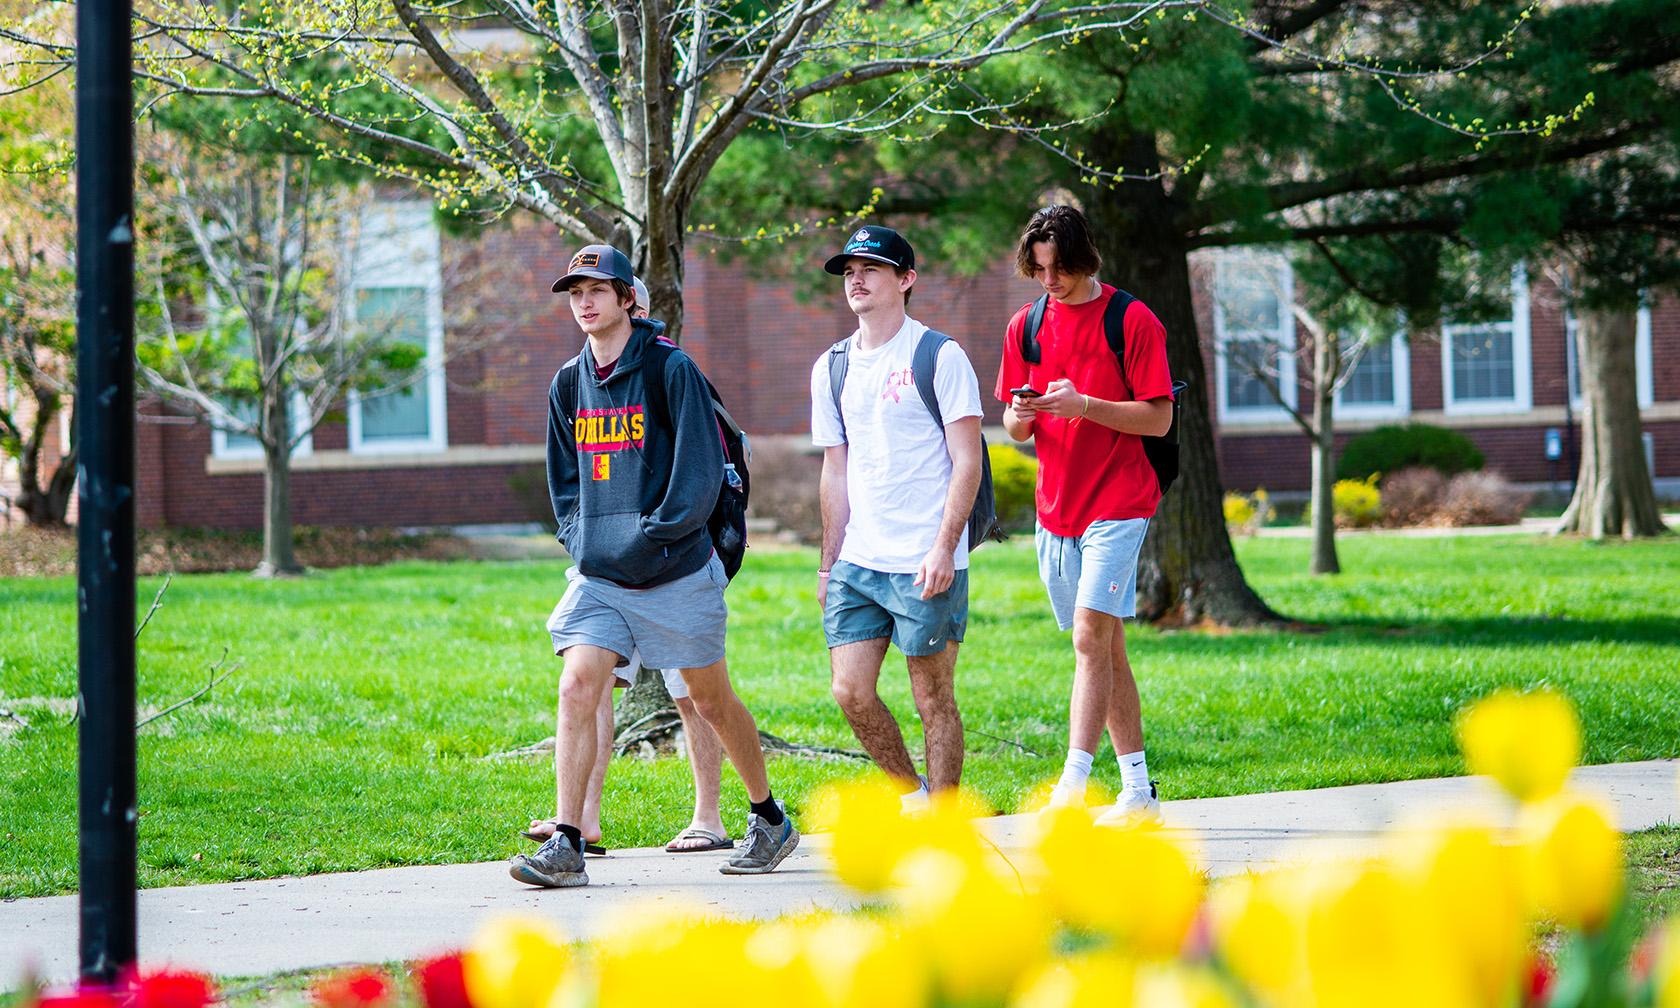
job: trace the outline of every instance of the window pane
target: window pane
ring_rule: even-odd
[[[1515,397],[1512,329],[1507,323],[1457,329],[1451,335],[1452,349],[1453,396],[1455,401],[1508,400]]]
[[[363,332],[385,341],[409,343],[424,348],[426,344],[426,291],[420,287],[363,288],[357,292],[357,322]],[[361,398],[361,441],[425,439],[429,437],[429,389],[425,376],[418,376],[404,388],[366,395]]]
[[[1230,409],[1277,407],[1277,400],[1256,371],[1275,376],[1278,368],[1279,352],[1275,342],[1268,340],[1228,340],[1224,346],[1227,357],[1226,378],[1226,404]]]
[[[1342,403],[1352,405],[1393,405],[1395,400],[1394,377],[1394,349],[1392,340],[1381,340],[1367,345],[1362,356],[1350,374],[1342,390]]]
[[[1279,327],[1279,297],[1274,275],[1269,271],[1256,274],[1250,273],[1229,277],[1221,292],[1221,299],[1225,314],[1225,328],[1230,333],[1255,332],[1274,333]]]
[[[259,452],[262,444],[256,437],[240,432],[224,430],[224,447],[227,452]],[[225,403],[231,413],[242,421],[254,423],[257,417],[257,406],[255,402],[245,401]]]

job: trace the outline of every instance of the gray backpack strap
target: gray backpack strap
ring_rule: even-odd
[[[840,420],[842,436],[845,437],[845,422],[841,398],[849,361],[850,336],[832,345],[827,355],[831,397]]]
[[[930,328],[924,331],[913,356],[912,371],[917,390],[937,426],[943,431],[944,426],[937,398],[934,382],[938,355],[943,345],[951,337]]]

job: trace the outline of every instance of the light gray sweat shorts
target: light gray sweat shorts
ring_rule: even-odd
[[[628,589],[606,580],[583,575],[574,567],[567,570],[568,587],[546,624],[557,656],[573,645],[587,644],[613,651],[621,657],[620,678],[633,677],[632,654],[646,667],[664,669],[700,668],[721,660],[725,654],[727,610],[722,593],[727,581],[721,561],[714,555],[702,569],[673,581],[648,589]]]
[[[1038,526],[1035,535],[1040,575],[1048,591],[1053,612],[1061,631],[1072,629],[1075,609],[1081,607],[1123,618],[1135,616],[1137,561],[1150,519],[1139,519],[1094,521],[1081,537],[1060,537]]]

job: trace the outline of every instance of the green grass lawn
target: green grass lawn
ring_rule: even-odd
[[[242,668],[206,699],[151,725],[140,733],[141,881],[146,886],[502,857],[523,846],[513,830],[552,807],[552,770],[546,761],[491,762],[481,758],[549,735],[558,669],[541,626],[563,583],[560,563],[453,563],[339,569],[284,583],[235,574],[179,576],[140,642],[140,704],[156,710],[196,690],[224,649]],[[1327,626],[1323,633],[1132,633],[1132,653],[1143,693],[1151,766],[1169,799],[1462,773],[1449,728],[1453,711],[1496,686],[1550,684],[1574,698],[1585,718],[1587,763],[1680,756],[1680,548],[1671,542],[1599,546],[1537,538],[1349,538],[1341,546],[1346,574],[1334,579],[1308,577],[1306,540],[1257,539],[1238,544],[1250,580],[1279,611]],[[68,579],[0,579],[0,704],[28,720],[0,722],[0,898],[66,892],[76,883],[75,730],[67,717],[75,687],[74,582]],[[965,779],[999,809],[1013,810],[1026,792],[1060,768],[1072,648],[1052,626],[1027,540],[976,552],[969,642],[958,670],[960,699],[971,733]],[[731,589],[731,662],[738,687],[765,729],[801,742],[856,745],[827,692],[827,665],[813,595],[814,552],[760,550]],[[605,835],[616,846],[661,843],[687,820],[687,765],[679,760],[619,759],[608,780]],[[856,763],[777,759],[772,780],[796,809],[822,781],[857,772]],[[882,691],[918,740],[900,658],[890,657]],[[727,771],[726,818],[739,822],[745,797]],[[1118,784],[1112,754],[1103,753],[1098,778]],[[161,582],[141,581],[142,609]]]

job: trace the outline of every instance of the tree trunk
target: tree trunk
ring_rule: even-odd
[[[1594,539],[1648,537],[1666,533],[1642,444],[1636,373],[1636,311],[1630,310],[1580,311],[1578,316],[1577,351],[1583,400],[1581,461],[1575,493],[1558,526],[1559,533],[1578,533]]]
[[[680,726],[680,719],[659,670],[644,671],[624,694],[615,711],[614,724],[615,740],[626,738],[629,734],[646,735],[657,744],[662,737],[674,733]]]
[[[1178,624],[1249,625],[1284,621],[1249,587],[1236,560],[1223,512],[1223,490],[1218,474],[1205,364],[1193,310],[1187,248],[1179,221],[1183,207],[1165,192],[1159,179],[1086,188],[1085,209],[1093,225],[1103,260],[1102,278],[1138,296],[1158,315],[1167,332],[1169,365],[1174,379],[1189,383],[1180,398],[1180,475],[1159,506],[1143,546],[1138,572],[1137,612],[1140,619]],[[1099,164],[1124,165],[1129,171],[1148,172],[1160,166],[1152,134],[1138,133],[1119,137],[1117,146],[1091,154]]]
[[[74,438],[61,455],[52,476],[47,479],[44,486],[41,477],[41,463],[46,433],[58,417],[58,396],[34,391],[37,411],[29,435],[22,443],[18,461],[19,490],[15,503],[30,526],[60,528],[66,526],[69,503],[73,494],[76,475],[77,455]]]
[[[264,488],[263,559],[253,574],[260,577],[294,576],[303,572],[295,557],[290,492],[291,427],[288,410],[289,391],[283,386],[265,393],[263,406],[266,422],[263,436],[265,465]]]
[[[1340,370],[1340,349],[1333,335],[1314,338],[1313,357],[1314,396],[1312,442],[1313,547],[1310,570],[1313,574],[1341,573],[1335,539],[1334,486],[1334,385]]]

